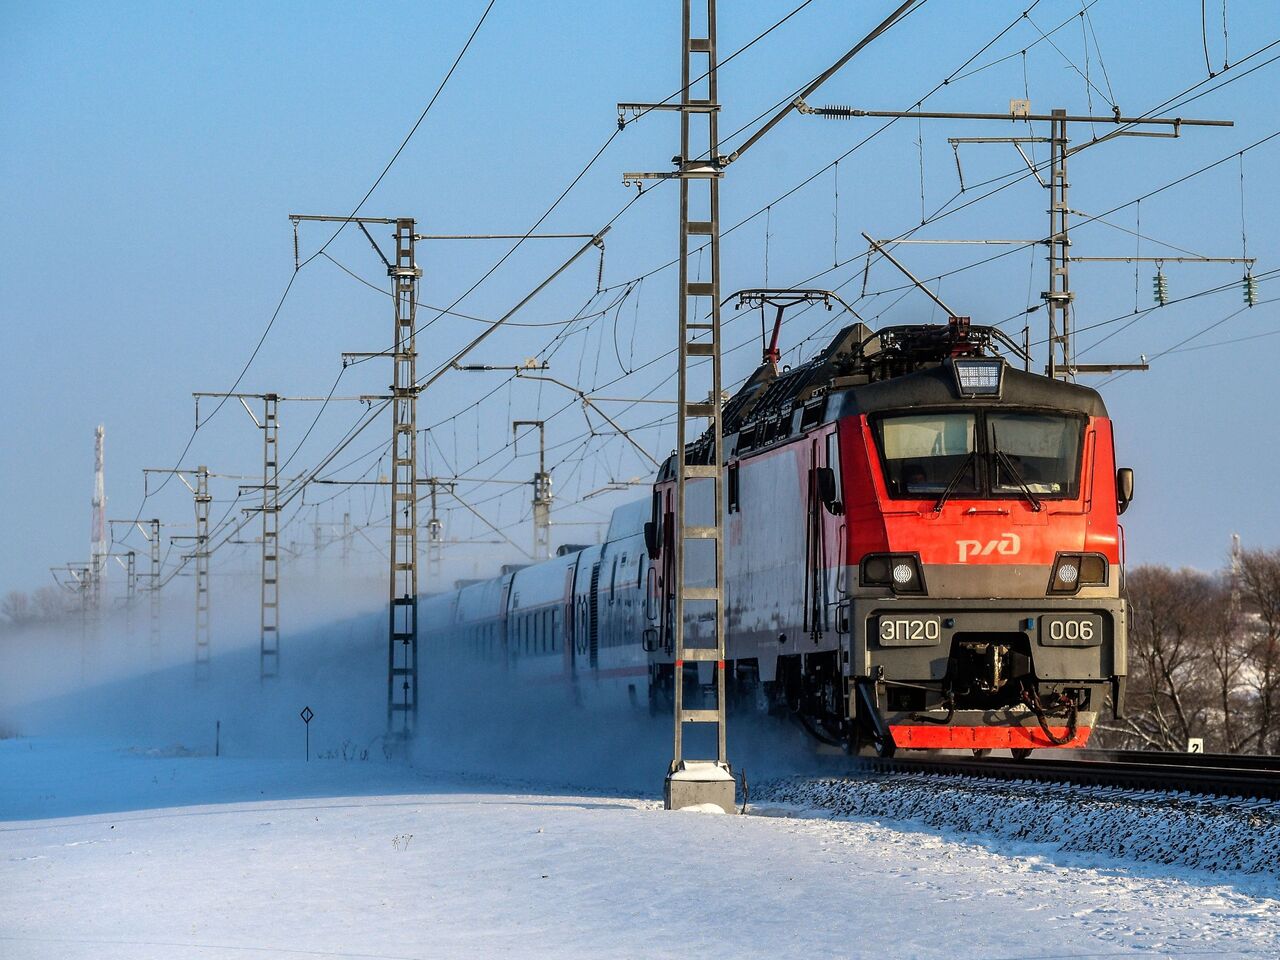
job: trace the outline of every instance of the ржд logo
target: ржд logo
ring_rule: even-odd
[[[1005,556],[1015,555],[1020,552],[1021,546],[1020,537],[1014,533],[1005,533],[999,538],[985,542],[974,540],[957,540],[957,545],[959,553],[959,562],[966,563],[971,557],[986,556],[996,553]]]

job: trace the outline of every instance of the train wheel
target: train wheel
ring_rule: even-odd
[[[886,743],[884,739],[877,737],[869,731],[865,731],[847,738],[844,743],[846,754],[862,757],[875,757],[888,759],[894,756],[896,749],[895,745],[891,742]]]
[[[1010,748],[1010,752],[1013,759],[1020,761],[1028,758],[1031,754],[1033,748]]]
[[[896,751],[895,745],[890,738],[872,734],[871,739],[871,747],[877,757],[888,759],[893,757]]]
[[[988,757],[991,753],[991,748],[974,748],[972,751],[974,757],[979,758],[983,758]]]

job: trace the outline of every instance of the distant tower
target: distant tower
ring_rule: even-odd
[[[92,591],[90,600],[95,607],[100,604],[106,571],[106,564],[109,547],[107,538],[106,507],[106,499],[104,487],[104,441],[105,429],[103,425],[98,425],[95,430],[95,483],[92,504],[91,558],[90,582]]]
[[[1231,609],[1233,617],[1238,612],[1240,599],[1241,549],[1241,539],[1239,533],[1233,533],[1230,560]]]

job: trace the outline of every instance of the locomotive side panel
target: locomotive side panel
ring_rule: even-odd
[[[804,479],[807,468],[804,452],[792,445],[738,460],[731,468],[737,474],[731,496],[727,490],[726,557],[727,602],[726,607],[727,656],[734,660],[757,658],[763,679],[772,680],[776,658],[801,648],[803,615],[802,604],[804,571],[794,562],[804,554]]]
[[[508,600],[508,662],[512,670],[536,682],[563,678],[565,674],[564,616],[568,605],[567,584],[577,559],[576,555],[568,555],[524,568],[514,574]]]
[[[616,682],[625,687],[630,687],[637,696],[647,688],[648,660],[642,646],[643,633],[646,626],[644,593],[648,562],[645,552],[643,534],[637,530],[625,532],[611,528],[611,538],[606,544],[603,552],[599,590],[600,627],[596,673],[597,682]]]

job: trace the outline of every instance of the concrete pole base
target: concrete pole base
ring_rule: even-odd
[[[731,814],[737,812],[736,802],[736,782],[728,765],[712,761],[683,761],[678,768],[667,775],[664,787],[665,809],[676,810],[695,808],[710,812],[714,810]]]

